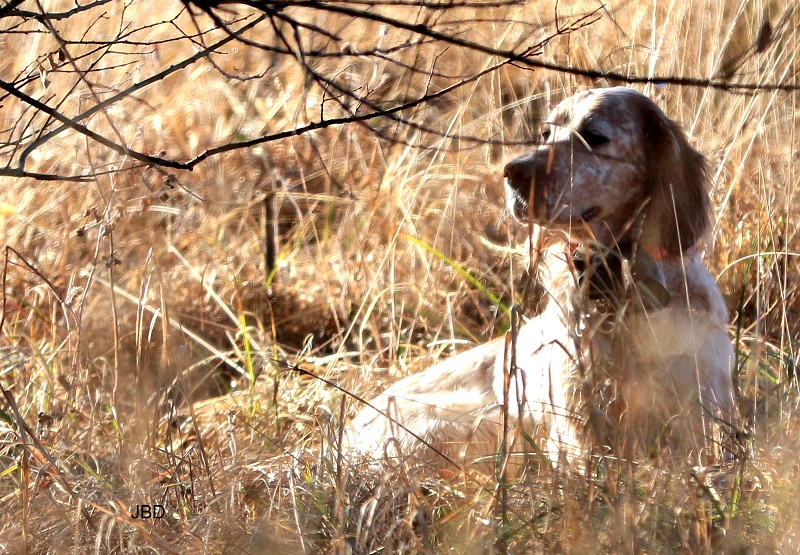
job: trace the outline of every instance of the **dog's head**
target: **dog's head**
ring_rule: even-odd
[[[709,201],[705,186],[705,159],[689,145],[682,130],[648,98],[633,89],[616,87],[581,92],[561,102],[544,122],[542,132],[543,145],[507,163],[504,171],[508,208],[519,220],[567,230],[575,240],[592,239],[609,246],[635,240],[670,255],[676,255],[694,245],[709,225]]]

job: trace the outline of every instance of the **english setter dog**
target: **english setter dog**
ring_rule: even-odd
[[[525,323],[514,333],[458,355],[394,384],[362,408],[351,424],[350,445],[375,457],[401,456],[438,464],[446,460],[462,465],[495,464],[503,437],[506,452],[518,458],[532,453],[579,464],[589,456],[668,456],[696,464],[715,461],[736,417],[732,371],[735,354],[727,331],[728,315],[724,300],[695,245],[709,226],[710,201],[706,189],[706,162],[688,143],[682,130],[647,97],[631,89],[618,87],[581,92],[561,102],[544,122],[541,146],[509,162],[504,169],[508,209],[518,220],[539,226],[554,238],[540,258],[539,272],[549,300],[543,312]]]

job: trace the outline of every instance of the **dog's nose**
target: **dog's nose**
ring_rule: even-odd
[[[528,160],[517,158],[507,164],[504,169],[504,177],[508,179],[513,184],[529,184],[533,176],[532,170],[533,166]]]

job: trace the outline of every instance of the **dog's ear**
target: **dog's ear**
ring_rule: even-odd
[[[643,134],[645,142],[647,191],[649,198],[645,219],[644,239],[670,255],[676,256],[695,245],[707,230],[710,224],[710,201],[707,189],[707,164],[704,156],[691,147],[679,125],[665,116],[663,112],[649,99],[643,98]]]

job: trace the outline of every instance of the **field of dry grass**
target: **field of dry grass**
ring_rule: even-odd
[[[382,116],[211,155],[189,171],[149,166],[68,129],[25,153],[27,172],[94,176],[86,181],[46,181],[0,173],[0,232],[5,249],[0,364],[0,553],[789,553],[800,553],[798,382],[800,335],[798,92],[742,92],[674,85],[638,85],[684,126],[693,143],[710,161],[716,222],[704,255],[729,302],[740,361],[736,371],[745,449],[733,466],[714,475],[671,474],[644,462],[619,474],[608,469],[580,476],[541,465],[510,485],[502,508],[496,478],[471,472],[414,472],[400,464],[379,469],[340,457],[341,425],[359,404],[347,391],[365,397],[439,359],[506,332],[509,318],[501,308],[523,300],[528,280],[518,246],[527,233],[503,214],[502,164],[537,139],[537,122],[558,100],[582,88],[618,84],[508,63],[401,114],[413,124]],[[88,128],[141,153],[184,162],[211,148],[373,109],[314,83],[302,63],[384,108],[445,88],[502,62],[497,56],[433,40],[410,45],[410,30],[289,5],[284,13],[339,36],[338,43],[309,27],[261,21],[244,35],[249,40],[281,48],[276,32],[337,56],[293,57],[237,40],[82,120]],[[752,0],[557,2],[547,0],[508,6],[435,10],[395,5],[378,12],[496,49],[534,48],[531,59],[640,77],[679,75],[735,82],[798,84],[799,15],[789,0]],[[176,2],[110,0],[49,23],[67,43],[65,59],[53,29],[20,12],[0,16],[0,78],[71,117],[225,38],[207,15]],[[16,168],[24,150],[53,120],[5,92],[0,99],[0,167]],[[237,28],[255,19],[259,12],[233,5],[214,12]],[[163,505],[163,519],[131,518],[136,505]],[[66,0],[46,3],[49,13],[69,11],[76,5]],[[277,246],[275,268],[267,269],[269,236]],[[378,47],[381,56],[341,56]],[[39,3],[24,1],[17,10],[40,11]],[[114,48],[95,46],[117,37]]]

